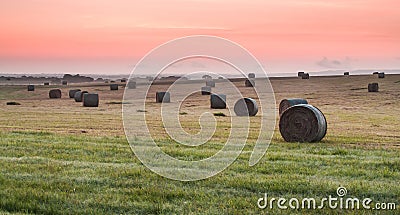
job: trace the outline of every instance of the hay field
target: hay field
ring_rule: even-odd
[[[278,108],[279,101],[284,98],[306,98],[310,104],[317,106],[325,115],[328,123],[328,135],[319,143],[285,143],[276,128],[271,144],[266,154],[256,166],[248,167],[248,161],[257,135],[251,133],[248,143],[236,162],[217,176],[196,182],[173,181],[159,176],[144,167],[131,151],[123,131],[121,105],[123,89],[111,92],[108,85],[57,86],[63,91],[62,99],[48,100],[48,91],[55,86],[37,86],[34,92],[27,92],[26,86],[0,86],[0,192],[0,213],[69,214],[256,214],[264,213],[283,214],[333,214],[342,213],[359,214],[358,210],[298,210],[258,209],[257,200],[267,192],[269,197],[301,198],[312,197],[319,199],[335,194],[339,186],[347,187],[349,197],[371,198],[376,202],[392,202],[400,204],[400,97],[400,75],[388,75],[383,79],[372,76],[331,77],[312,77],[308,80],[293,78],[271,78]],[[198,117],[204,111],[225,113],[226,117],[217,117],[218,129],[210,144],[198,150],[188,149],[177,146],[163,131],[159,114],[159,105],[153,102],[156,91],[165,89],[166,85],[153,85],[148,98],[148,115],[151,132],[166,151],[179,158],[196,159],[206,157],[220,147],[228,132],[231,113],[226,110],[209,110],[208,96],[202,96],[198,93],[191,96],[183,103],[180,118],[186,131],[193,133],[199,130]],[[100,94],[99,108],[86,108],[68,98],[68,90],[77,88]],[[242,87],[245,83],[241,81],[236,83],[244,96],[254,97],[254,90]],[[367,84],[378,81],[380,93],[367,93]],[[252,118],[252,127],[256,130],[259,125],[259,116]],[[5,105],[11,100],[22,104],[15,106]],[[379,211],[388,214],[399,213],[398,206],[396,211]],[[370,214],[376,212],[364,210],[360,213]],[[143,90],[145,86],[139,85],[137,91]],[[223,88],[223,83],[217,83],[217,87]]]

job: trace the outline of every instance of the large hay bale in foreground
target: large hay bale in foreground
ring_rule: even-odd
[[[246,79],[245,82],[245,87],[255,87],[255,81],[253,80]]]
[[[110,90],[118,90],[118,84],[110,84]]]
[[[212,109],[226,109],[226,95],[222,94],[211,94],[210,99],[210,101],[211,105],[210,105]]]
[[[206,86],[213,87],[215,87],[215,81],[211,80],[207,80],[209,81],[206,81]]]
[[[294,98],[290,99],[284,99],[280,102],[279,109],[279,115],[280,115],[286,110],[291,107],[295,105],[302,104],[308,104],[307,100],[305,99],[297,98]]]
[[[212,90],[211,87],[207,86],[203,86],[205,87],[201,87],[201,94],[204,95],[210,95]]]
[[[35,86],[33,85],[28,85],[27,88],[28,91],[34,91],[35,90]]]
[[[242,98],[237,101],[234,106],[234,111],[237,116],[254,116],[257,114],[258,110],[258,106],[255,100],[250,98]]]
[[[249,73],[248,76],[248,78],[255,78],[255,73]]]
[[[61,90],[59,89],[53,89],[49,91],[49,98],[52,99],[56,99],[61,98],[62,94]]]
[[[279,129],[281,134],[285,141],[290,142],[317,142],[323,139],[326,134],[327,130],[327,124],[326,119],[322,112],[317,108],[313,106],[306,104],[302,104],[293,106],[288,109],[281,115],[279,123]]]
[[[383,72],[379,73],[378,74],[378,78],[385,78],[385,73]]]
[[[77,91],[74,96],[75,103],[76,102],[82,102],[84,94],[86,94],[89,92],[85,91]]]
[[[83,106],[86,107],[98,107],[99,103],[99,98],[98,94],[92,93],[84,93],[83,96]]]
[[[368,85],[368,92],[378,92],[379,90],[379,84],[377,83],[371,83],[369,84]]]
[[[127,84],[127,88],[130,89],[136,89],[136,82],[134,81],[129,81]]]
[[[170,101],[170,93],[168,92],[156,92],[156,102],[159,103],[169,103]]]
[[[80,89],[71,89],[73,90],[69,90],[69,98],[74,98],[76,92],[81,91]]]
[[[309,79],[310,77],[309,73],[305,73],[300,77],[303,79]]]

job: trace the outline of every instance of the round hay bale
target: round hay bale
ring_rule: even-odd
[[[134,81],[129,81],[127,85],[127,88],[130,89],[136,89],[136,82]]]
[[[33,85],[28,85],[27,88],[28,91],[34,91],[35,90],[35,86]]]
[[[327,124],[326,119],[322,112],[317,108],[313,106],[306,104],[302,104],[293,106],[288,109],[281,115],[279,123],[279,129],[281,134],[285,141],[290,142],[317,142],[321,140],[325,137],[327,130]]]
[[[282,115],[283,112],[289,108],[295,105],[302,104],[308,104],[307,100],[305,99],[298,98],[295,98],[291,99],[284,99],[280,102],[279,109],[279,115]]]
[[[246,79],[245,82],[245,87],[254,87],[255,85],[255,81],[253,80]]]
[[[45,86],[49,86],[51,84],[49,82],[45,82],[44,84]]]
[[[118,90],[118,84],[110,84],[110,90]]]
[[[86,91],[78,91],[74,94],[74,98],[75,102],[82,102],[83,98],[83,95],[89,93]]]
[[[120,82],[122,83],[126,83],[126,79],[121,79]]]
[[[376,71],[372,73],[374,75],[378,75],[380,73]]]
[[[204,95],[210,95],[211,93],[211,89],[212,91],[211,87],[207,86],[203,86],[205,87],[201,87],[201,94]]]
[[[74,98],[76,92],[81,91],[80,89],[71,89],[73,90],[69,90],[69,98]]]
[[[237,101],[234,106],[234,111],[237,116],[254,116],[257,114],[258,110],[258,106],[255,100],[251,98],[242,98]]]
[[[309,79],[310,77],[309,73],[305,73],[300,77],[303,79]]]
[[[378,78],[385,78],[385,73],[383,72],[379,73],[378,74]]]
[[[255,78],[255,73],[249,73],[248,76],[248,78]]]
[[[168,92],[156,92],[156,102],[159,103],[169,103],[170,101],[170,93]]]
[[[351,74],[348,72],[344,72],[344,76],[349,76]]]
[[[222,94],[211,94],[210,98],[211,108],[212,109],[226,109],[226,95]]]
[[[206,86],[213,87],[215,87],[215,81],[209,80],[207,81],[206,82]]]
[[[298,77],[302,77],[305,73],[306,72],[298,72]]]
[[[99,98],[98,94],[92,93],[84,93],[83,96],[83,106],[86,107],[98,107],[99,103]]]
[[[62,85],[67,85],[68,83],[68,82],[64,80],[63,82],[62,80]]]
[[[379,90],[379,84],[377,83],[371,83],[369,84],[368,85],[368,92],[378,92]]]
[[[56,99],[61,98],[62,94],[61,90],[59,89],[53,89],[49,91],[49,98],[52,99]]]

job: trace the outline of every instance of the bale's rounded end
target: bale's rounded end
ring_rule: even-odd
[[[234,106],[234,111],[237,116],[255,116],[258,112],[258,106],[255,100],[251,98],[242,98],[237,101]]]

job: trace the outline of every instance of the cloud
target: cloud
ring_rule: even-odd
[[[334,59],[330,59],[326,57],[323,57],[323,59],[316,62],[317,65],[324,68],[335,69],[350,69],[351,65],[351,64],[354,60],[348,57],[347,57],[342,60]]]

